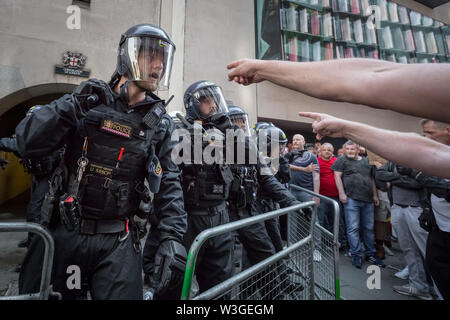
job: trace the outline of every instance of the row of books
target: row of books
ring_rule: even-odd
[[[397,23],[408,24],[410,23],[407,7],[399,6],[395,3],[390,1],[388,2],[385,0],[378,0],[378,5],[380,9],[380,19],[383,21],[388,21]]]
[[[368,15],[370,14],[369,9],[369,0],[332,0],[331,2],[331,6],[333,11],[343,12],[347,12],[355,14]]]
[[[282,28],[294,31],[298,31],[303,33],[307,33],[315,35],[321,35],[321,29],[323,29],[323,34],[332,37],[331,16],[329,13],[323,16],[317,11],[304,8],[298,10],[295,5],[292,5],[288,8],[281,8],[281,24]],[[323,26],[321,27],[322,22]]]
[[[411,11],[410,13],[410,17],[411,25],[416,26],[435,27],[437,28],[443,26],[443,23],[440,22],[432,19],[432,18],[425,16],[415,11]]]
[[[320,7],[330,7],[330,0],[296,0],[297,2],[305,4],[308,4]]]
[[[379,55],[378,50],[372,48],[356,47],[351,47],[343,45],[336,45],[336,59],[349,58],[369,58],[378,59]]]
[[[392,27],[387,26],[379,30],[379,34],[380,44],[381,47],[387,49],[396,49],[410,51],[415,51],[416,47],[414,42],[412,30],[408,29],[405,30],[399,27]]]
[[[314,61],[329,60],[333,59],[333,43],[329,42],[323,43],[323,45],[321,41],[311,41],[307,39],[299,39],[295,37],[288,38],[284,41],[286,58],[291,61]]]
[[[348,41],[353,41],[357,43],[373,44],[377,44],[377,40],[374,28],[370,28],[366,23],[364,23],[359,19],[352,21],[348,18],[344,18],[334,17],[335,37],[337,40]]]
[[[417,49],[417,52],[423,53],[440,54],[444,55],[445,53],[444,43],[442,35],[438,32],[436,33],[432,31],[426,32],[419,30],[413,32],[416,45]]]

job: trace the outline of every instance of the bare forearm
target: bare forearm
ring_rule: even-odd
[[[342,181],[340,176],[335,175],[335,180],[336,186],[340,195],[345,195],[345,193]]]
[[[292,171],[296,171],[305,172],[305,168],[299,166],[291,165],[290,164],[290,168]]]
[[[342,59],[318,62],[304,62],[300,63],[284,61],[265,61],[259,65],[257,75],[274,83],[320,99],[361,104],[381,109],[388,109],[407,114],[446,122],[450,122],[450,113],[442,113],[448,106],[450,99],[450,65],[445,64],[433,65],[406,65],[371,59]]]
[[[347,121],[342,132],[345,137],[362,145],[379,155],[393,162],[409,168],[418,169],[431,175],[447,178],[450,178],[450,147],[412,133],[405,133],[385,130],[376,128],[363,124]]]
[[[314,172],[313,175],[313,185],[314,191],[315,193],[319,193],[320,191],[320,174],[316,172]]]

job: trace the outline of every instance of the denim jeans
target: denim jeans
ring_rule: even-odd
[[[329,202],[321,200],[317,213],[319,224],[332,233],[334,232],[333,228],[334,222],[334,206]],[[346,228],[344,209],[343,206],[338,197],[329,197],[334,200],[338,203],[340,208],[339,221],[338,239],[341,246],[347,246],[348,244]]]
[[[374,256],[376,251],[374,244],[375,240],[374,233],[374,206],[372,202],[364,202],[348,198],[348,202],[344,204],[345,218],[347,225],[347,234],[351,255],[361,256],[361,245],[359,233],[360,225],[361,220],[362,233],[365,247],[365,256]]]

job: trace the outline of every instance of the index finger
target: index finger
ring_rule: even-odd
[[[313,119],[317,121],[321,120],[321,115],[320,113],[310,112],[299,112],[298,115],[303,117],[307,117]]]
[[[240,64],[241,60],[238,60],[234,61],[227,65],[227,69],[232,69],[236,67]]]

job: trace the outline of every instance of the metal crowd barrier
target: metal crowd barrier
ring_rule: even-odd
[[[191,246],[188,256],[181,300],[193,299],[197,300],[214,299],[237,300],[290,300],[315,299],[313,256],[314,222],[316,218],[316,207],[314,201],[311,201],[251,217],[205,230],[198,235]],[[311,207],[312,215],[309,220],[301,217],[301,228],[306,232],[297,236],[298,240],[292,243],[288,247],[253,266],[236,274],[225,281],[193,297],[193,279],[197,257],[202,245],[209,239],[218,235],[231,232],[249,225],[284,215],[302,217],[298,210]]]
[[[316,221],[315,225],[314,240],[314,249],[319,261],[314,264],[315,295],[317,299],[324,300],[340,300],[339,254],[339,243],[338,238],[339,232],[340,208],[338,203],[332,199],[295,185],[290,185],[290,189],[304,192],[320,198],[320,201],[331,202],[334,209],[333,234],[327,230]],[[298,241],[297,235],[306,236],[306,230],[300,226],[305,224],[294,220],[302,219],[302,217],[288,216],[288,243]]]
[[[58,296],[58,294],[53,292],[50,284],[52,271],[54,251],[54,240],[48,231],[41,225],[34,223],[11,222],[13,223],[0,223],[0,232],[32,232],[43,238],[45,246],[43,265],[40,288],[40,293],[12,296],[4,296],[0,297],[0,300],[47,300],[51,294],[52,295]]]

